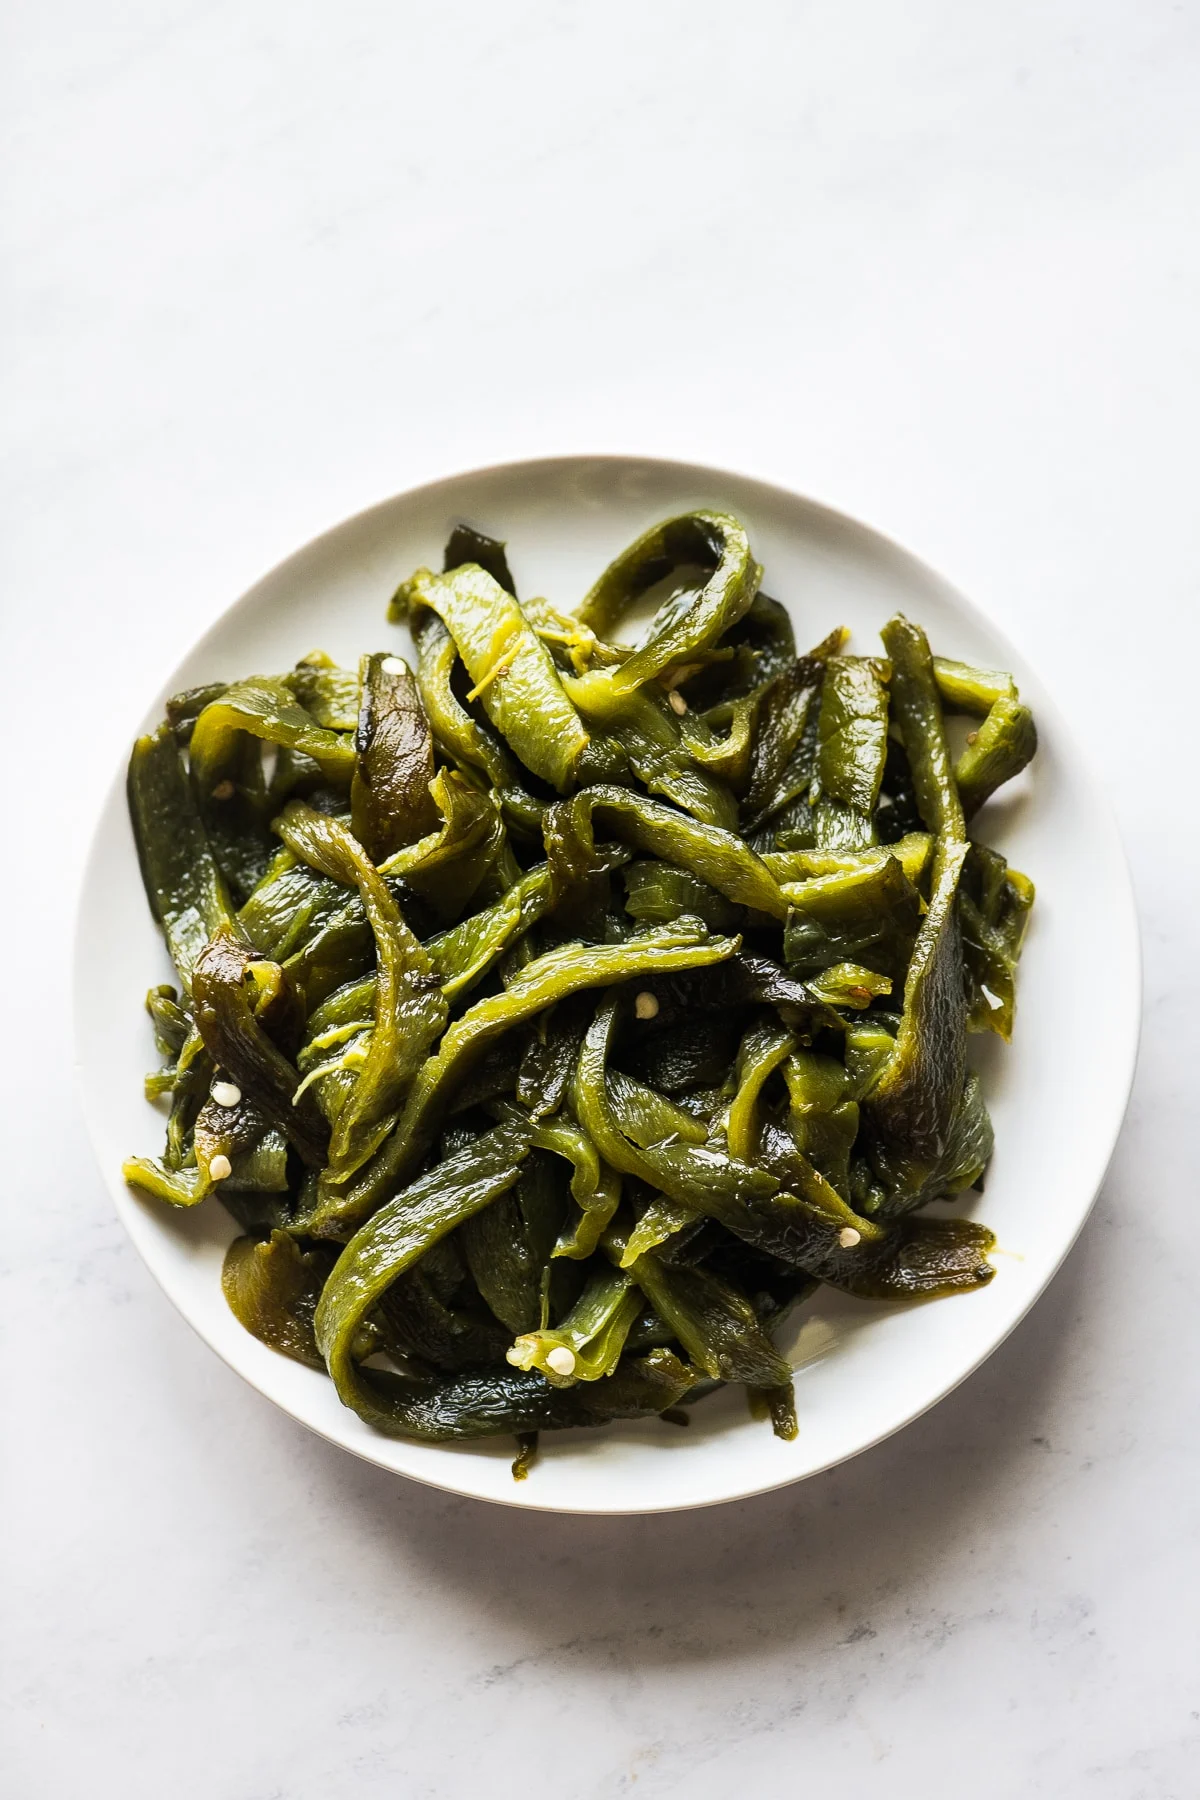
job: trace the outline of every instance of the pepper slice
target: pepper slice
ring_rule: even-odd
[[[154,734],[137,739],[130,761],[127,780],[128,802],[143,882],[150,906],[166,937],[169,951],[185,987],[190,991],[195,964],[208,939],[221,927],[234,932],[232,910],[169,725],[162,725]]]
[[[375,863],[383,862],[392,853],[428,834],[437,826],[437,810],[429,788],[435,774],[432,737],[414,677],[404,660],[389,653],[364,656],[360,666],[362,701],[358,717],[355,744],[357,759],[351,790],[351,828]]]
[[[486,713],[526,766],[561,792],[569,785],[590,738],[580,718],[564,691],[553,661],[514,597],[480,566],[467,564],[441,576],[422,569],[398,590],[389,615],[399,622],[423,608],[436,612],[449,629]]]

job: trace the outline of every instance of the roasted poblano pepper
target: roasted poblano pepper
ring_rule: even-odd
[[[443,574],[420,570],[398,590],[389,616],[413,637],[345,669],[313,650],[282,675],[204,683],[170,699],[163,727],[134,746],[127,793],[146,890],[179,976],[146,997],[160,1058],[145,1093],[169,1107],[163,1156],[130,1158],[124,1173],[149,1203],[192,1208],[216,1194],[238,1225],[222,1281],[236,1318],[273,1350],[330,1373],[342,1400],[375,1430],[434,1443],[515,1434],[523,1478],[540,1432],[663,1413],[734,1381],[786,1439],[798,1429],[789,1361],[774,1335],[787,1311],[825,1284],[850,1295],[895,1301],[968,1291],[991,1279],[991,1233],[967,1217],[930,1217],[922,1208],[980,1183],[993,1143],[981,1082],[967,1062],[967,1032],[1013,1033],[1016,969],[1033,899],[1032,884],[968,831],[992,793],[1028,764],[1037,742],[1011,676],[934,656],[920,627],[897,615],[883,630],[882,654],[852,653],[840,628],[799,657],[787,609],[765,595],[744,527],[727,514],[701,510],[656,526],[621,554],[573,613],[559,597],[519,600],[503,543],[461,522],[450,531]],[[629,609],[667,595],[636,648],[618,642]],[[965,715],[953,757],[943,714]]]

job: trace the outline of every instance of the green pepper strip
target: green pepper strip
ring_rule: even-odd
[[[785,1060],[797,1043],[794,1035],[775,1025],[757,1024],[748,1031],[739,1049],[736,1067],[737,1090],[726,1114],[726,1139],[731,1157],[749,1164],[757,1156],[759,1123],[758,1112],[762,1090],[770,1076]]]
[[[1018,695],[1016,685],[1010,673],[986,670],[936,656],[933,660],[934,676],[945,711],[984,718],[999,699],[1017,700]]]
[[[227,927],[216,932],[196,962],[193,981],[197,1026],[214,1061],[271,1120],[283,1129],[304,1161],[312,1167],[323,1167],[327,1159],[328,1127],[309,1093],[293,1100],[300,1079],[295,1067],[270,1039],[257,1018],[245,981],[252,968],[284,985],[278,965],[255,960]]]
[[[357,1224],[394,1191],[431,1144],[442,1107],[472,1063],[493,1039],[571,993],[656,973],[712,965],[735,953],[739,938],[699,938],[693,933],[676,930],[642,937],[618,945],[574,945],[542,955],[519,973],[505,993],[480,1002],[447,1029],[437,1053],[426,1061],[413,1083],[399,1125],[342,1203],[320,1215],[313,1228],[316,1235],[335,1235],[348,1224]]]
[[[838,655],[829,658],[822,687],[818,731],[817,773],[822,794],[864,816],[868,823],[878,802],[886,757],[888,722],[888,693],[871,659]]]
[[[955,901],[968,845],[962,842],[939,845],[931,900],[915,944],[906,980],[903,1016],[891,1058],[864,1102],[873,1128],[904,1189],[917,1190],[948,1148],[954,1116],[964,1093],[966,1014],[960,933]]]
[[[965,837],[963,810],[954,778],[928,640],[923,630],[898,613],[882,630],[881,637],[892,663],[891,690],[894,710],[911,766],[913,783],[921,816],[928,829],[941,837],[957,841]]]
[[[685,588],[660,607],[644,643],[617,668],[593,671],[570,682],[567,689],[590,717],[619,715],[624,697],[715,642],[750,608],[762,574],[752,555],[744,527],[728,513],[699,511],[659,524],[630,546],[606,570],[579,608],[580,619],[601,637],[606,637],[629,606],[675,568],[696,562],[712,570],[700,592]]]
[[[1000,786],[1018,774],[1031,760],[1037,749],[1037,731],[1030,708],[1003,696],[992,707],[984,721],[968,741],[955,766],[954,775],[965,816],[970,819]]]
[[[563,1388],[609,1376],[616,1367],[628,1335],[644,1304],[643,1298],[630,1275],[608,1266],[595,1269],[576,1303],[558,1326],[518,1335],[506,1356],[512,1366],[526,1370],[537,1369],[553,1387]],[[567,1351],[573,1360],[570,1369],[560,1373],[548,1360],[553,1352]]]
[[[458,646],[437,614],[423,610],[410,620],[412,633],[418,652],[417,682],[436,743],[452,762],[484,774],[499,795],[507,822],[527,835],[539,835],[544,803],[528,794],[521,782],[518,766],[503,742],[487,727],[477,722],[460,703],[452,685],[452,674],[459,660]]]
[[[351,822],[354,833],[375,863],[428,834],[436,825],[436,808],[429,789],[435,774],[431,731],[416,683],[406,663],[395,655],[364,655],[361,664],[362,704],[356,729],[357,764],[351,787]]]
[[[130,760],[127,783],[129,809],[144,886],[152,913],[164,931],[170,955],[186,988],[190,990],[194,965],[209,938],[220,928],[234,929],[228,895],[214,860],[173,733],[165,724],[152,735],[138,738]]]
[[[570,1192],[579,1209],[579,1217],[564,1229],[553,1249],[553,1256],[582,1261],[592,1254],[616,1210],[621,1198],[620,1176],[602,1161],[588,1134],[570,1117],[560,1113],[537,1121],[534,1128],[533,1142],[538,1148],[553,1152],[572,1164]]]
[[[341,1187],[374,1152],[393,1125],[401,1096],[447,1021],[448,1009],[428,954],[405,923],[385,883],[357,839],[341,823],[293,800],[273,827],[289,848],[333,879],[356,884],[376,942],[378,965],[370,1046],[350,1098],[339,1113],[331,1138],[328,1165],[322,1176],[322,1186]]]
[[[714,826],[706,825],[654,800],[609,785],[586,788],[569,800],[558,802],[548,810],[543,827],[549,864],[569,883],[591,873],[594,866],[594,833],[596,819],[619,840],[681,866],[735,902],[749,905],[779,920],[787,916],[787,902],[776,881],[760,858],[738,836]]]
[[[286,1232],[276,1229],[266,1241],[244,1236],[234,1240],[226,1253],[222,1270],[222,1288],[228,1305],[243,1327],[267,1346],[303,1364],[324,1371],[324,1362],[313,1335],[313,1318],[318,1297],[331,1268],[331,1253],[325,1246],[304,1251]]]
[[[352,1353],[356,1334],[374,1305],[397,1277],[416,1264],[432,1245],[513,1186],[530,1144],[529,1123],[511,1117],[401,1191],[356,1233],[339,1256],[321,1294],[314,1320],[316,1341],[343,1402],[371,1422],[386,1428],[392,1414],[379,1394],[373,1373],[357,1367]]]
[[[264,676],[233,685],[202,711],[195,725],[189,746],[192,772],[202,793],[211,790],[236,745],[238,734],[242,732],[312,757],[328,780],[340,785],[348,784],[354,772],[356,756],[352,739],[320,727],[283,683]]]
[[[436,612],[450,630],[485,711],[523,764],[561,792],[569,785],[589,738],[583,722],[565,694],[551,656],[520,608],[519,602],[478,565],[466,564],[443,576],[422,569],[400,588],[392,603],[392,618],[402,618],[424,607]]]
[[[669,1325],[689,1357],[713,1379],[765,1387],[781,1386],[791,1381],[792,1369],[763,1329],[750,1302],[727,1282],[700,1267],[668,1264],[650,1252],[637,1256],[629,1265],[630,1273],[657,1313]]]

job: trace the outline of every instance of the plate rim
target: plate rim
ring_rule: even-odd
[[[395,1440],[383,1436],[358,1443],[300,1414],[263,1387],[250,1368],[211,1337],[173,1288],[168,1270],[155,1259],[142,1213],[118,1171],[106,1168],[85,1084],[81,1042],[84,1029],[84,908],[94,869],[101,860],[107,815],[125,790],[125,766],[121,762],[97,801],[77,875],[71,949],[72,1077],[89,1142],[118,1218],[160,1291],[208,1349],[281,1413],[326,1442],[394,1476],[464,1498],[514,1509],[593,1517],[629,1517],[696,1510],[746,1500],[808,1480],[863,1455],[925,1415],[971,1377],[1000,1348],[1046,1294],[1078,1240],[1107,1177],[1125,1121],[1137,1069],[1143,1022],[1143,948],[1135,889],[1128,856],[1109,794],[1052,693],[1044,696],[1056,739],[1085,785],[1095,822],[1102,826],[1120,878],[1108,895],[1123,915],[1117,986],[1126,1023],[1117,1046],[1123,1057],[1113,1103],[1090,1191],[1062,1246],[1033,1289],[975,1357],[920,1404],[856,1446],[803,1469],[741,1484],[727,1493],[629,1505],[568,1503],[539,1498],[535,1483],[512,1484],[513,1492],[487,1493],[452,1477],[458,1458],[447,1458],[445,1474],[398,1468],[383,1453]],[[886,531],[833,504],[759,474],[660,454],[606,449],[522,456],[454,469],[386,495],[337,520],[283,555],[214,615],[204,629],[177,654],[124,742],[146,727],[171,689],[174,669],[203,652],[210,639],[294,561],[308,557],[339,535],[389,507],[468,481],[517,472],[548,473],[571,466],[634,465],[713,484],[732,481],[757,487],[777,502],[799,504],[837,526],[861,533],[938,583],[962,613],[1037,674],[1036,667],[985,610],[946,575]]]

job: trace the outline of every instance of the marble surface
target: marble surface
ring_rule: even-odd
[[[942,0],[654,4],[220,4],[195,0],[11,0],[0,16],[3,521],[0,573],[9,682],[4,1077],[8,1139],[3,1271],[2,1761],[13,1800],[93,1794],[131,1800],[295,1800],[626,1795],[719,1800],[747,1782],[916,1800],[939,1778],[979,1799],[1183,1800],[1196,1791],[1200,1712],[1196,1643],[1198,1370],[1194,1284],[1197,842],[1190,779],[1200,521],[1195,500],[1200,307],[1200,16],[1166,0],[1022,0],[994,9]],[[858,1461],[785,1493],[703,1514],[617,1522],[524,1515],[443,1497],[358,1465],[278,1415],[207,1352],[155,1290],[111,1214],[73,1106],[64,1033],[69,925],[87,825],[146,696],[211,615],[289,549],[361,505],[433,474],[509,455],[630,447],[749,468],[858,512],[945,570],[1033,655],[1107,778],[1133,862],[1145,927],[1147,1010],[1142,1062],[1126,1130],[1090,1225],[1050,1292],[986,1368],[933,1413]],[[49,705],[67,693],[88,736],[64,739]]]

